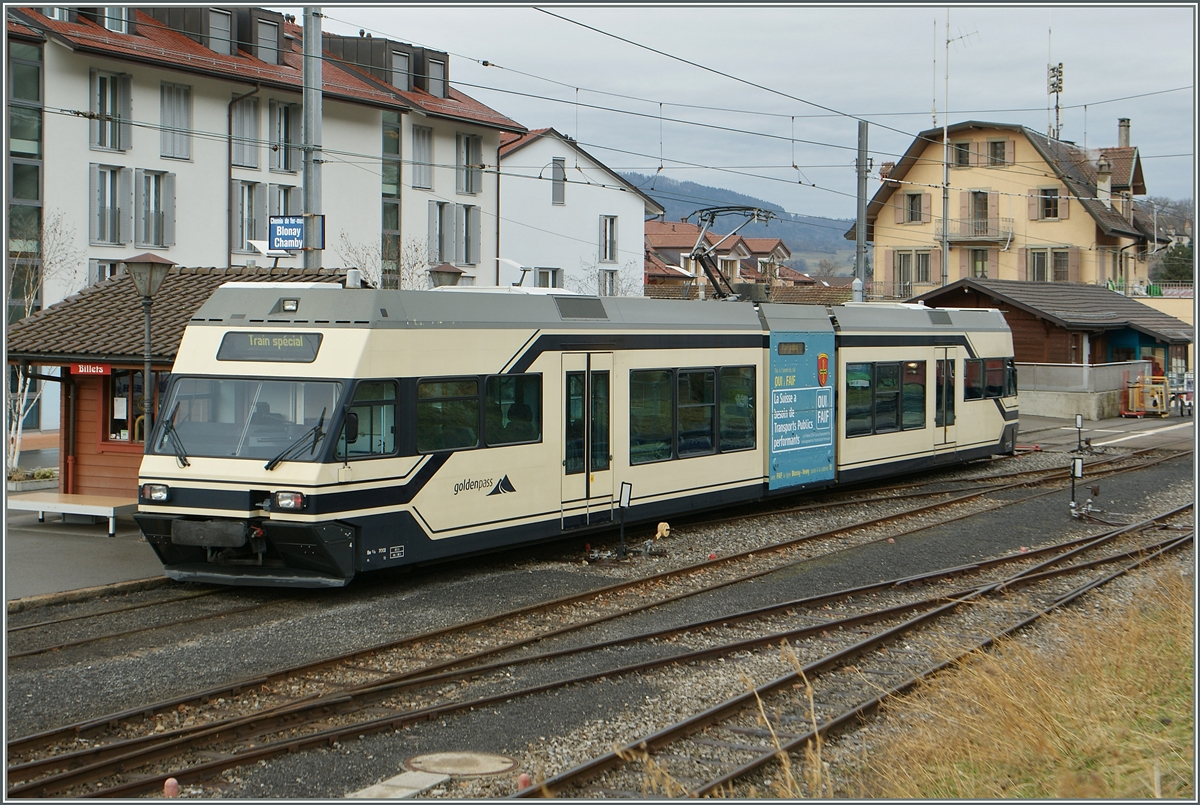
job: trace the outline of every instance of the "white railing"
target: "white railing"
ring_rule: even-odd
[[[1017,363],[1019,391],[1085,392],[1090,393],[1123,390],[1127,383],[1152,374],[1152,365],[1147,360],[1105,364],[1073,364]]]
[[[936,220],[935,234],[940,238],[944,228],[947,233],[947,240],[970,240],[991,241],[1013,237],[1014,231],[1013,218],[982,218],[948,219],[944,222],[940,218]]]

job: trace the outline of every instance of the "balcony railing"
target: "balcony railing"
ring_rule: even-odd
[[[97,222],[97,241],[105,243],[121,243],[120,221],[121,213],[120,208],[114,207],[102,207],[97,210],[98,217]]]
[[[952,241],[994,241],[1011,238],[1014,232],[1013,218],[968,218],[966,219],[937,219],[935,232],[937,237],[941,238],[944,228],[947,233],[947,238]]]
[[[143,243],[154,246],[160,246],[164,245],[164,213],[160,211],[146,210],[143,222]]]

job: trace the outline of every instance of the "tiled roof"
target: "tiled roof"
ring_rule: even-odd
[[[964,279],[914,298],[914,301],[936,301],[946,295],[953,304],[955,292],[965,287],[1026,311],[1068,329],[1116,329],[1127,327],[1150,335],[1162,341],[1176,343],[1193,342],[1195,329],[1183,321],[1101,286],[1078,283],[1013,281],[1003,280]]]
[[[645,234],[646,242],[655,248],[691,250],[696,244],[701,228],[697,225],[686,222],[665,222],[658,220],[646,220],[645,225]],[[739,243],[743,243],[744,239],[738,234],[724,240],[717,252],[722,254],[726,254],[736,248]],[[721,241],[722,235],[709,231],[705,233],[705,241],[711,245]]]
[[[8,34],[38,40],[45,40],[40,32],[9,17],[6,20]]]
[[[84,290],[9,326],[7,333],[8,358],[50,362],[84,360],[111,362],[140,363],[144,358],[144,316],[141,299],[129,274],[122,274]],[[160,364],[173,363],[186,323],[219,285],[229,281],[283,282],[340,282],[345,270],[272,268],[196,268],[178,267],[170,270],[157,294],[153,297],[151,311],[151,349],[153,361]]]
[[[831,287],[819,285],[789,286],[782,286],[771,288],[770,302],[790,304],[806,304],[831,306],[843,304],[851,299],[851,289],[842,287]]]
[[[287,21],[284,26],[289,50],[281,54],[284,64],[268,64],[240,50],[234,55],[220,55],[180,32],[169,29],[157,20],[142,12],[136,12],[136,34],[116,33],[82,17],[76,22],[53,20],[42,15],[37,8],[23,8],[18,10],[27,20],[73,50],[182,70],[302,91],[303,84],[302,26]],[[495,127],[523,131],[525,127],[451,87],[446,98],[436,98],[421,90],[404,92],[379,81],[325,52],[322,64],[323,91],[326,96],[398,108],[415,108],[431,115],[458,119]]]
[[[1141,169],[1140,156],[1136,147],[1126,146],[1122,147],[1105,147],[1098,150],[1110,161],[1112,172],[1112,188],[1131,189],[1134,195],[1144,195],[1146,191]]]
[[[790,257],[791,252],[780,238],[743,238],[742,240],[750,250],[752,254],[758,255],[763,254],[770,254],[777,248],[782,247],[785,253],[784,258]]]
[[[644,266],[644,272],[647,276],[666,277],[674,279],[691,279],[692,275],[677,266],[672,264],[653,250],[647,249],[645,253]]]

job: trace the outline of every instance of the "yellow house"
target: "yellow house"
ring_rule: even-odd
[[[1146,193],[1138,149],[1129,144],[1129,120],[1121,119],[1117,146],[1087,150],[1067,141],[1055,140],[1020,125],[971,121],[948,126],[945,150],[941,127],[921,132],[898,162],[882,166],[883,183],[867,207],[867,240],[874,245],[874,275],[867,291],[873,299],[908,298],[964,278],[1101,284],[1131,295],[1154,292],[1149,286],[1147,256],[1154,238],[1153,222],[1132,199]],[[855,238],[853,227],[846,238]]]

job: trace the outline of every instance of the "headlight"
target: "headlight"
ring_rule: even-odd
[[[304,495],[298,492],[283,491],[274,493],[274,508],[278,510],[296,510],[303,509],[305,504]]]
[[[143,484],[140,489],[140,496],[142,500],[153,502],[167,502],[169,499],[169,486],[162,484]]]

